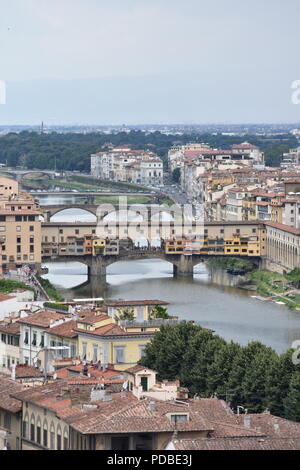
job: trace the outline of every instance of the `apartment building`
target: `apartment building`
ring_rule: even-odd
[[[50,311],[41,311],[20,319],[16,322],[20,324],[20,363],[23,364],[33,366],[33,365],[44,366],[45,356],[41,352],[45,348],[50,346],[50,335],[47,334],[50,329],[63,323],[71,320],[71,316],[66,315]]]
[[[125,182],[148,185],[154,184],[159,185],[163,185],[163,161],[155,154],[153,152],[141,150],[133,150],[126,147],[124,148],[115,148],[107,152],[101,152],[91,155],[91,176],[105,180]]]
[[[39,269],[41,264],[41,212],[38,205],[31,195],[19,191],[19,187],[16,181],[5,178],[0,178],[0,193],[2,187],[2,194],[0,197],[0,230],[2,265],[3,270],[18,268],[25,264],[35,269]]]

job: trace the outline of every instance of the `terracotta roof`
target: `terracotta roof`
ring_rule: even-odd
[[[258,149],[258,147],[247,142],[239,144],[233,144],[232,147],[234,149]]]
[[[264,223],[267,227],[271,227],[290,233],[296,235],[300,235],[300,229],[299,229],[275,222],[269,222],[264,222]]]
[[[13,413],[19,412],[22,408],[22,403],[18,400],[10,396],[11,392],[12,393],[18,392],[23,390],[23,385],[18,382],[13,380],[6,376],[0,374],[0,408],[4,409]]]
[[[110,307],[116,306],[138,306],[157,305],[170,305],[168,304],[170,303],[159,300],[126,300],[122,301],[114,301],[106,302],[106,305]]]
[[[18,323],[14,322],[14,323],[0,325],[0,332],[6,333],[12,335],[19,335],[20,333],[20,326]]]
[[[27,317],[18,320],[18,323],[20,323],[28,325],[32,325],[45,328],[49,328],[51,324],[58,320],[64,319],[68,319],[70,317],[66,314],[61,314],[54,312],[46,311],[42,311],[44,312],[38,312]]]
[[[247,414],[251,428],[263,433],[268,436],[273,437],[300,437],[300,422],[296,422],[279,417],[273,415],[268,412],[257,414]],[[240,424],[243,425],[245,415],[242,414],[237,417]]]
[[[172,440],[175,450],[253,450],[300,450],[300,438],[283,438],[249,437],[237,437],[233,438],[226,438],[190,439]]]
[[[91,331],[78,328],[76,328],[77,333],[78,332],[82,332],[93,335],[99,336],[120,335],[126,335],[127,333],[117,325],[115,323],[111,323],[111,324],[106,325],[95,329]]]
[[[34,366],[24,365],[20,364],[16,366],[16,378],[19,379],[26,378],[43,377],[44,375],[44,373]]]
[[[93,365],[88,365],[88,373],[90,374],[91,378],[110,379],[114,377],[118,377],[122,375],[122,371],[119,371],[113,368],[107,368],[106,370],[102,370],[98,368],[97,364]],[[76,378],[77,374],[79,375],[83,370],[83,362],[82,364],[67,366],[57,370],[55,372],[58,378],[61,379]],[[53,375],[54,373],[50,374]]]
[[[50,328],[48,333],[52,335],[67,337],[72,338],[76,338],[78,335],[76,331],[75,330],[76,326],[76,322],[74,320],[70,320],[63,323],[52,328]]]
[[[111,317],[107,315],[102,313],[98,314],[94,313],[90,313],[92,314],[86,316],[83,318],[79,317],[78,322],[81,323],[93,325],[95,323],[109,319],[111,320]]]
[[[107,325],[94,329],[96,330],[86,330],[82,328],[76,328],[75,331],[86,334],[97,336],[136,336],[141,335],[145,336],[154,335],[155,333],[156,332],[149,331],[141,332],[143,331],[135,332],[129,332],[124,330],[116,324],[112,323]]]
[[[92,411],[85,415],[81,414],[73,417],[69,420],[66,420],[74,429],[85,434],[119,433],[138,432],[174,432],[175,428],[179,431],[213,431],[205,419],[198,417],[194,420],[192,414],[189,421],[173,423],[167,416],[167,413],[190,412],[187,406],[175,403],[150,400],[155,402],[154,411],[149,408],[149,400],[140,401],[130,393],[126,393],[126,398],[117,393],[110,402],[98,402],[99,406],[96,410]]]
[[[140,365],[135,365],[137,366],[134,366],[125,370],[125,372],[132,374],[134,374],[143,370],[150,370],[156,373],[156,372],[151,369],[148,368]]]
[[[0,293],[0,302],[8,300],[15,298],[15,296],[7,295],[9,294]]]

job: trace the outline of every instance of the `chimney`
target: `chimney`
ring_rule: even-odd
[[[244,426],[246,429],[250,429],[251,427],[251,415],[247,414],[245,414],[244,417]]]
[[[156,408],[155,402],[151,401],[149,402],[148,403],[148,407],[149,411],[154,412]]]
[[[17,365],[13,364],[11,370],[11,378],[12,380],[16,380],[16,366]]]

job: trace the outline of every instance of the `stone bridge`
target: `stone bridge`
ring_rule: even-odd
[[[19,181],[26,176],[31,175],[35,175],[37,176],[42,175],[46,176],[50,179],[54,179],[55,177],[55,173],[57,173],[53,170],[26,170],[8,169],[4,169],[0,169],[1,174],[6,174],[12,176],[18,181]]]
[[[165,207],[165,213],[169,210],[168,206],[157,204],[152,204],[148,205],[144,204],[137,204],[117,205],[106,203],[93,204],[86,200],[81,203],[73,203],[41,206],[44,218],[44,222],[49,222],[52,217],[62,211],[72,209],[81,209],[95,216],[99,215],[98,220],[101,221],[109,214],[116,214],[117,218],[120,211],[124,211],[141,217],[143,221],[148,221],[159,214],[163,213]],[[173,210],[172,215],[176,215],[176,210],[177,210],[179,216],[183,215],[182,214],[180,206],[176,207],[175,213]]]
[[[170,263],[173,265],[173,275],[193,276],[193,271],[195,266],[208,260],[214,256],[210,255],[199,255],[195,254],[191,255],[177,254],[166,254],[163,249],[147,249],[121,250],[118,255],[108,255],[104,256],[100,255],[95,256],[87,255],[78,255],[74,256],[66,255],[59,255],[56,259],[51,256],[51,260],[63,262],[79,262],[86,265],[88,268],[88,278],[105,278],[106,276],[107,267],[119,261],[130,261],[146,259],[161,259]],[[251,258],[252,261],[259,266],[261,262],[261,258],[257,257],[258,258]],[[45,262],[50,259],[49,257],[43,257],[43,261]],[[238,259],[249,259],[248,257],[243,257],[239,256]],[[219,257],[223,255],[216,255]]]

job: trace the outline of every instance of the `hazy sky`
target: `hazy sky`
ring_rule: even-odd
[[[103,124],[181,122],[186,123],[237,122],[300,122],[300,107],[291,103],[291,83],[300,78],[300,0],[185,0],[0,0],[0,79],[7,82],[7,105],[0,105],[0,124],[13,123],[39,123],[42,119],[50,124],[87,123]]]

